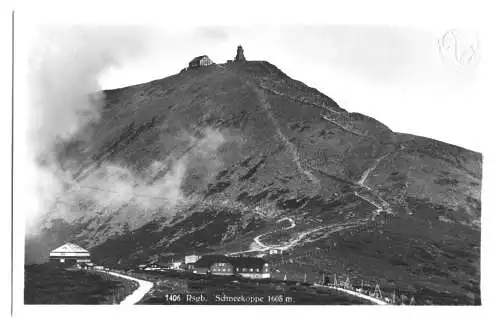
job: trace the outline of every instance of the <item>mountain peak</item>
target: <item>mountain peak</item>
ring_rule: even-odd
[[[172,76],[146,83],[104,92],[105,102],[100,119],[62,146],[58,158],[65,175],[74,175],[70,188],[47,214],[48,226],[38,242],[76,242],[91,248],[97,259],[110,266],[122,260],[132,264],[157,256],[190,252],[195,248],[199,252],[247,251],[262,247],[259,243],[284,247],[294,256],[321,246],[329,248],[321,262],[323,269],[338,263],[338,255],[367,264],[363,271],[367,277],[386,277],[384,271],[394,270],[393,263],[418,269],[422,260],[434,258],[437,253],[428,253],[427,243],[436,244],[446,233],[458,247],[463,239],[451,234],[476,234],[480,216],[481,157],[467,150],[460,150],[443,143],[393,132],[379,121],[358,113],[349,113],[320,91],[290,77],[268,61],[245,61],[242,49],[236,61],[216,65],[206,56],[197,57],[192,67]],[[278,234],[276,223],[289,219],[290,226]],[[454,249],[443,245],[440,250],[454,258]],[[419,281],[419,276],[405,274],[409,282]],[[350,237],[346,232],[354,227],[356,231]],[[384,255],[377,251],[384,247]]]

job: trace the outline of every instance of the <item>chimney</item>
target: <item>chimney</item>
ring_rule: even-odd
[[[237,49],[237,54],[235,58],[235,61],[246,61],[245,57],[243,53],[244,50],[243,49],[241,45],[239,45]]]

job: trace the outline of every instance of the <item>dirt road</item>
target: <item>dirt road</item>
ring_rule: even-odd
[[[114,276],[137,282],[139,285],[137,289],[126,297],[125,299],[120,302],[120,305],[133,305],[139,302],[152,288],[154,284],[151,282],[139,279],[126,275],[120,274],[115,272],[107,271],[103,271],[103,273],[107,273]]]

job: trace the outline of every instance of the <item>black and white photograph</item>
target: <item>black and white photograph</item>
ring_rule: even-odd
[[[474,113],[482,90],[478,81],[485,48],[479,31],[470,27],[321,22],[288,23],[204,20],[195,24],[189,10],[176,14],[183,24],[164,24],[151,7],[151,21],[125,22],[60,19],[66,14],[51,9],[51,17],[23,10],[13,12],[13,118],[15,131],[13,144],[14,234],[23,233],[12,255],[23,263],[13,276],[22,287],[16,295],[24,305],[227,305],[331,306],[348,305],[420,306],[482,306],[482,199],[484,144],[466,125],[480,126],[485,117]],[[242,16],[251,3],[232,2]],[[193,4],[192,11],[202,12],[209,3]]]

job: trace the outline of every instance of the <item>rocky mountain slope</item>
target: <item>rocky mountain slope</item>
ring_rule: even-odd
[[[195,252],[235,252],[257,248],[254,238],[263,234],[261,245],[289,246],[284,255],[272,262],[277,269],[299,275],[307,271],[313,274],[346,272],[378,281],[387,288],[398,287],[435,303],[479,303],[480,202],[482,154],[430,139],[393,132],[380,122],[358,113],[350,113],[319,91],[289,77],[267,61],[232,62],[191,70],[148,83],[105,92],[105,103],[100,120],[88,126],[70,141],[59,146],[57,156],[60,169],[70,176],[64,198],[55,202],[51,211],[46,214],[40,235],[27,241],[27,258],[47,255],[47,249],[66,241],[73,241],[91,249],[95,258],[108,265],[131,266],[139,262]],[[275,222],[286,217],[296,223],[292,229]]]

